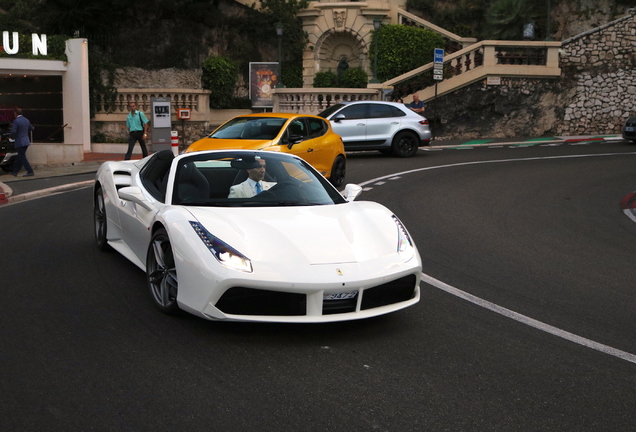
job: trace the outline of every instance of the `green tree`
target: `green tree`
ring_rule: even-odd
[[[202,82],[202,87],[211,90],[210,101],[210,108],[217,109],[227,108],[231,106],[238,76],[238,68],[235,62],[231,58],[220,56],[214,56],[205,60],[203,65]]]
[[[524,0],[495,0],[490,6],[487,13],[487,26],[485,30],[485,35],[488,39],[503,40],[521,40],[523,37],[523,29],[524,25],[531,22],[535,22],[540,20],[540,15],[537,2],[531,2]]]

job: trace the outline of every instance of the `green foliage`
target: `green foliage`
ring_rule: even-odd
[[[330,70],[326,71],[322,71],[315,74],[313,84],[313,88],[366,88],[368,81],[368,75],[362,68],[347,68],[338,78],[337,74]]]
[[[318,72],[314,75],[313,88],[330,88],[338,86],[338,79],[337,75],[333,72],[329,70],[330,71],[324,71]]]
[[[439,2],[435,0],[407,0],[407,9],[417,13],[430,22],[451,32],[463,37],[475,37],[481,39],[486,12],[491,0],[458,0],[444,3],[444,7],[439,7]]]
[[[366,88],[368,81],[368,75],[363,69],[359,68],[349,68],[343,72],[339,78],[339,87],[346,88]]]
[[[302,22],[297,16],[298,12],[303,9],[307,8],[309,4],[307,0],[262,0],[259,11],[263,15],[251,17],[249,24],[251,36],[257,40],[265,40],[274,43],[278,43],[278,37],[276,31],[276,24],[280,23],[283,27],[283,35],[280,40],[282,46],[283,62],[290,61],[302,64],[302,54],[308,39],[308,34],[302,30]]]
[[[33,55],[32,50],[32,38],[31,34],[25,34],[19,33],[19,49],[18,53],[10,55],[4,51],[0,51],[0,57],[5,57],[24,58],[46,60],[58,60],[67,61],[66,50],[66,43],[67,37],[58,35],[47,35],[47,55]],[[13,38],[11,34],[11,30],[9,39],[12,47]]]
[[[526,23],[535,22],[540,18],[537,3],[524,0],[495,0],[489,7],[487,15],[487,24],[486,32],[492,39],[503,40],[521,40],[523,37],[523,28]]]
[[[212,56],[205,60],[203,65],[202,82],[203,88],[211,90],[210,101],[210,108],[215,109],[224,109],[230,106],[236,86],[238,75],[238,68],[235,62],[231,58],[220,56]]]
[[[281,74],[281,78],[282,82],[286,87],[295,88],[303,88],[303,69],[302,64],[297,64],[297,62],[283,62],[282,67]]]
[[[378,66],[377,75],[380,81],[385,81],[417,68],[433,61],[435,48],[444,47],[445,42],[441,35],[428,30],[400,25],[384,25],[374,34],[372,44],[378,43],[377,51],[378,55]],[[373,65],[375,54],[375,47],[371,52],[370,59]]]
[[[115,70],[116,68],[114,64],[108,60],[108,56],[103,54],[100,46],[89,45],[89,88],[90,114],[93,118],[97,112],[102,109],[111,113],[115,105],[117,95],[117,91],[114,86]]]

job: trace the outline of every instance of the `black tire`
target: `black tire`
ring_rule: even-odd
[[[394,137],[392,145],[393,154],[399,157],[406,158],[414,156],[417,152],[419,147],[419,139],[413,132],[404,131],[400,132]]]
[[[342,155],[338,155],[334,161],[331,171],[330,177],[329,179],[334,187],[340,187],[344,183],[346,175],[346,160]]]
[[[179,308],[177,303],[178,283],[174,257],[169,238],[165,229],[162,228],[156,231],[152,238],[148,249],[146,263],[146,269],[148,285],[153,302],[161,312],[172,315],[179,312]]]
[[[94,203],[94,228],[97,247],[102,251],[107,251],[111,249],[107,241],[107,222],[106,211],[103,192],[100,186],[95,190]]]

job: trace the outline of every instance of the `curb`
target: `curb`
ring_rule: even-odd
[[[497,142],[494,140],[483,140],[470,141],[460,144],[436,145],[429,146],[421,149],[425,150],[430,149],[451,149],[462,148],[481,147],[504,146],[530,146],[546,144],[570,144],[582,142],[615,141],[622,140],[622,136],[618,135],[612,135],[610,136],[579,136],[557,137],[542,139],[536,139],[520,141],[501,142]]]
[[[89,187],[94,184],[93,179],[81,182],[73,183],[35,191],[13,196],[9,195],[2,199],[2,197],[6,195],[2,190],[7,185],[1,184],[0,193],[0,205],[26,201],[28,200],[58,193]]]
[[[12,189],[4,183],[0,182],[0,205],[9,203],[8,199],[13,193]]]

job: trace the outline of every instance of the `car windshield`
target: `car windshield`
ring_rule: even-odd
[[[336,104],[319,113],[318,116],[323,118],[327,118],[332,114],[340,109],[346,105],[343,104]]]
[[[271,140],[276,137],[287,120],[286,118],[263,117],[237,117],[224,124],[211,134],[207,138],[226,139],[259,140]]]
[[[174,162],[178,164],[174,179],[172,194],[172,204],[190,206],[261,207],[330,205],[345,203],[345,199],[328,181],[303,160],[288,155],[269,152],[224,151],[209,153],[193,153]]]

